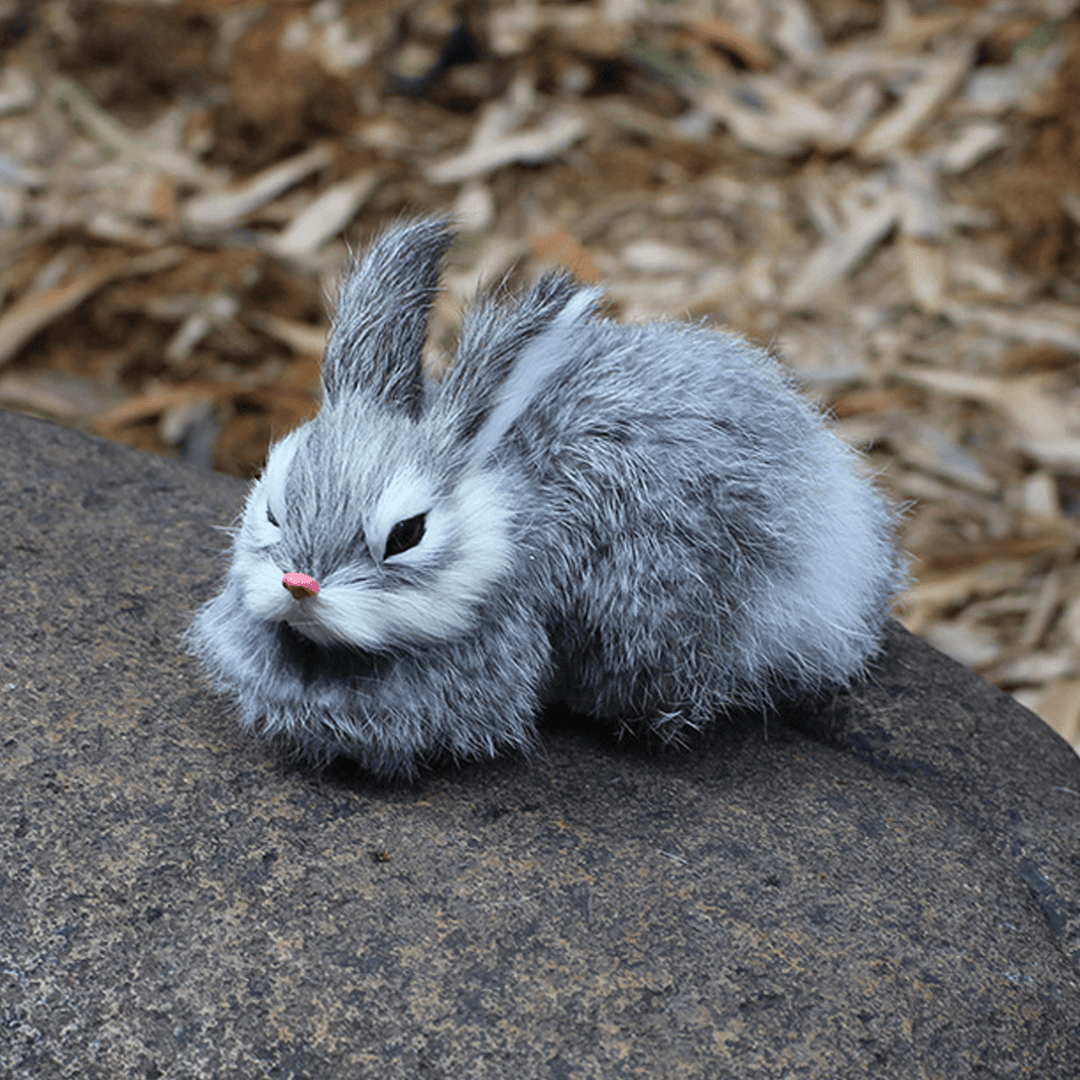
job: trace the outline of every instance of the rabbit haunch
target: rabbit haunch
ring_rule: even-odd
[[[552,274],[511,303],[490,296],[467,314],[454,361],[439,385],[426,384],[420,364],[430,310],[450,235],[443,222],[423,220],[394,227],[352,268],[343,285],[323,368],[324,406],[320,415],[276,444],[245,505],[224,590],[199,611],[188,638],[220,685],[238,697],[243,722],[316,758],[347,753],[378,774],[408,771],[432,752],[471,756],[531,745],[542,702],[561,700],[586,713],[675,733],[741,707],[764,707],[851,683],[878,647],[890,601],[905,579],[889,513],[844,447],[766,353],[729,334],[669,322],[631,328],[595,316],[599,293]]]

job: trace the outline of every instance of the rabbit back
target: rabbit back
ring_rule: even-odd
[[[573,334],[573,351],[507,434],[501,454],[521,485],[525,524],[522,544],[553,647],[557,678],[547,693],[586,712],[667,727],[702,723],[729,708],[763,706],[850,683],[877,649],[891,598],[902,585],[905,573],[893,542],[891,515],[846,448],[768,354],[729,334],[665,322],[634,328],[601,320],[582,321]]]

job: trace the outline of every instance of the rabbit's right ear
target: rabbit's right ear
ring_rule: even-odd
[[[330,402],[358,389],[372,394],[415,418],[420,414],[423,396],[422,356],[430,316],[445,255],[454,237],[446,219],[421,219],[396,226],[379,238],[346,274],[340,290],[333,325],[327,345],[322,372],[325,399]]]

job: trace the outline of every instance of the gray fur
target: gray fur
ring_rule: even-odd
[[[595,316],[597,294],[555,274],[509,305],[489,296],[466,317],[455,362],[440,385],[425,391],[420,362],[430,308],[450,234],[442,221],[421,220],[394,227],[355,266],[344,284],[324,367],[325,401],[321,415],[276,444],[246,503],[223,592],[198,611],[188,641],[220,685],[238,698],[242,723],[315,759],[347,754],[378,775],[407,772],[433,751],[469,758],[532,745],[541,704],[561,699],[582,712],[675,735],[739,707],[766,708],[852,683],[879,647],[889,604],[906,579],[886,505],[857,471],[856,461],[767,353],[730,334],[668,322],[630,328]],[[426,533],[413,549],[384,558],[393,524],[424,513]],[[294,570],[319,580],[319,596],[296,601],[280,582]]]

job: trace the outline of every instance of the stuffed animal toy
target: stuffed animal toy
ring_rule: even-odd
[[[324,401],[320,414],[276,443],[244,506],[222,592],[198,612],[187,639],[218,684],[236,697],[242,723],[316,761],[346,754],[377,775],[406,774],[436,752],[469,759],[535,744],[537,715],[546,703],[563,702],[583,714],[652,729],[669,738],[744,708],[764,709],[852,684],[879,648],[891,600],[906,578],[889,511],[844,446],[768,353],[729,333],[670,322],[630,327],[599,316],[600,292],[551,273],[515,300],[489,295],[467,314],[453,363],[438,384],[428,384],[421,364],[429,316],[452,233],[444,220],[399,223],[375,243],[344,279],[323,366]]]

